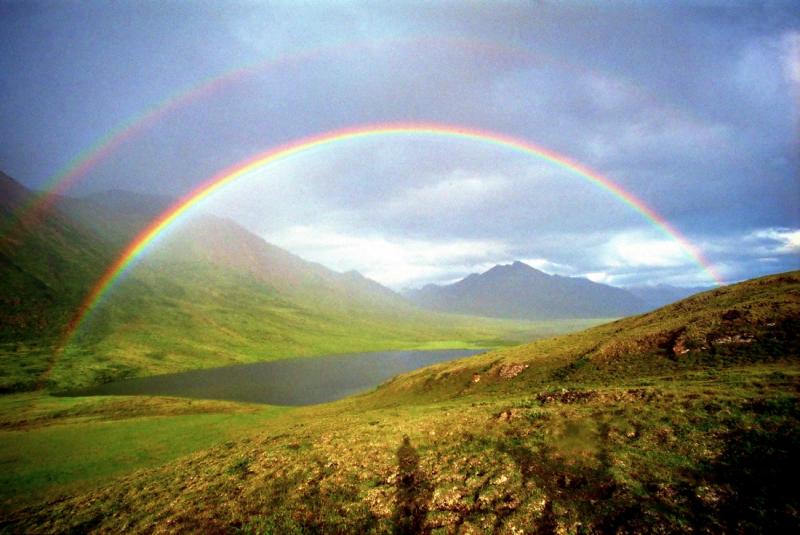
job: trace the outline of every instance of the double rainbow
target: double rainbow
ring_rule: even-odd
[[[541,51],[524,48],[515,45],[485,41],[472,37],[468,39],[458,36],[439,35],[431,36],[417,36],[336,42],[321,46],[303,49],[274,58],[263,59],[218,73],[179,90],[123,121],[75,156],[63,167],[47,179],[39,194],[35,195],[17,211],[17,222],[36,216],[54,203],[74,185],[81,181],[93,170],[130,141],[161,122],[174,112],[204,100],[256,75],[263,75],[269,71],[304,63],[349,52],[367,52],[381,46],[396,48],[404,46],[435,49],[445,47],[460,49],[478,54],[499,54],[504,56],[521,58],[541,64],[554,65],[571,72],[602,75],[585,66],[572,64],[562,59],[549,56]],[[623,80],[628,87],[634,89],[641,98],[653,99],[629,80]],[[8,228],[0,228],[0,237],[10,233],[15,228],[13,224]]]
[[[140,257],[157,237],[199,203],[227,185],[253,172],[276,162],[290,158],[311,150],[367,138],[410,136],[457,139],[474,141],[516,151],[550,163],[597,186],[631,208],[667,237],[676,241],[688,256],[717,284],[723,284],[722,279],[713,266],[703,256],[699,250],[661,216],[637,198],[606,177],[564,156],[525,140],[494,132],[450,125],[426,123],[364,125],[333,131],[302,139],[267,150],[222,171],[206,180],[179,200],[156,219],[135,238],[98,281],[84,299],[65,332],[62,347],[66,345],[85,319],[138,257]]]
[[[54,204],[58,198],[131,140],[160,123],[171,114],[223,92],[227,89],[252,77],[295,65],[352,52],[363,52],[379,46],[393,47],[408,46],[437,48],[444,45],[479,52],[499,52],[524,56],[554,62],[550,58],[538,53],[479,40],[438,36],[434,38],[412,37],[343,41],[321,46],[301,49],[295,52],[233,68],[206,78],[195,84],[182,88],[120,123],[74,157],[55,173],[49,177],[39,193],[18,209],[16,219],[22,221],[30,216],[34,217]],[[14,226],[4,229],[0,227],[0,237],[13,231]]]

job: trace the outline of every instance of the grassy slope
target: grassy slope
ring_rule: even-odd
[[[409,309],[398,312],[373,309],[359,304],[327,305],[292,298],[251,277],[214,266],[172,264],[168,269],[143,269],[128,278],[94,314],[58,362],[50,376],[50,388],[80,386],[126,376],[145,375],[283,358],[390,349],[464,347],[497,347],[583,327],[593,321],[524,322],[440,315]]]
[[[55,398],[32,394],[0,397],[0,463],[4,468],[0,478],[0,509],[31,503],[53,494],[72,493],[88,489],[116,475],[159,465],[189,453],[240,437],[243,433],[286,411],[284,408],[221,402],[160,398],[95,398],[89,399]]]
[[[800,501],[795,480],[800,450],[800,421],[797,323],[800,316],[800,273],[762,279],[704,294],[648,315],[626,319],[586,331],[423,370],[396,379],[374,392],[327,405],[293,410],[269,420],[245,439],[190,455],[163,467],[124,476],[105,488],[9,513],[8,529],[50,531],[92,529],[146,531],[317,532],[420,531],[474,533],[712,531],[785,532],[797,527]]]
[[[61,333],[86,294],[125,245],[158,211],[159,200],[118,192],[112,205],[66,199],[35,219],[17,222],[14,213],[32,194],[6,177],[0,177],[0,189],[6,194],[0,203],[0,228],[14,228],[14,232],[0,237],[0,392],[31,391],[44,384],[51,389],[62,389],[127,377],[280,358],[387,349],[463,347],[496,347],[585,326],[586,322],[573,321],[529,323],[437,315],[416,310],[394,294],[366,280],[335,273],[276,248],[229,221],[199,215],[162,239],[99,307],[63,352],[58,350]]]
[[[0,392],[35,389],[38,379],[48,368],[61,331],[81,301],[92,281],[100,277],[104,266],[111,262],[114,249],[89,233],[56,209],[41,219],[19,222],[0,206],[0,228],[13,230],[0,238]]]
[[[557,384],[561,386],[606,384],[651,376],[667,376],[683,370],[712,369],[757,361],[768,362],[779,357],[796,357],[798,333],[800,329],[800,273],[794,272],[754,280],[705,292],[647,314],[623,319],[576,333],[547,339],[495,352],[484,357],[442,364],[405,376],[403,380],[387,387],[385,397],[395,390],[401,397],[413,392],[417,399],[439,399],[449,396],[488,393],[494,395],[507,389],[539,388],[543,385]],[[503,370],[515,366],[529,366],[510,383],[505,379]],[[787,347],[793,348],[793,355],[782,354]],[[481,379],[477,383],[471,382],[476,373]]]

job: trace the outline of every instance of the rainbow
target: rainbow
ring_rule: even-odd
[[[62,348],[66,345],[85,319],[132,264],[162,232],[205,199],[229,184],[255,171],[275,163],[315,149],[368,138],[406,136],[437,137],[475,141],[513,150],[548,162],[599,187],[630,207],[665,235],[677,242],[691,259],[706,272],[715,283],[723,284],[722,279],[713,266],[702,256],[701,252],[662,217],[634,196],[606,177],[564,156],[525,140],[494,132],[444,124],[418,123],[364,125],[333,131],[291,142],[265,151],[223,170],[205,181],[181,198],[148,226],[133,240],[88,293],[65,331]]]
[[[65,165],[47,179],[40,192],[19,208],[16,220],[20,223],[28,217],[34,217],[49,207],[72,186],[78,182],[128,142],[155,125],[174,112],[219,93],[231,85],[276,68],[284,67],[348,51],[368,50],[376,46],[403,46],[434,47],[447,46],[472,50],[478,53],[497,53],[524,58],[547,64],[554,64],[571,71],[596,73],[591,69],[548,56],[540,51],[534,51],[510,44],[500,44],[473,38],[467,39],[456,36],[411,36],[335,43],[301,50],[297,52],[236,67],[203,79],[198,83],[182,88],[122,122],[75,156]],[[0,229],[0,237],[10,234],[16,226],[12,223],[8,228]],[[650,99],[648,95],[637,87],[637,94]],[[636,87],[631,81],[625,80],[626,84]]]
[[[84,150],[79,153],[62,168],[48,178],[40,193],[34,196],[18,209],[18,221],[33,217],[53,204],[61,195],[129,141],[158,123],[165,117],[173,112],[217,93],[226,87],[251,75],[269,68],[304,59],[313,53],[309,51],[303,54],[260,63],[230,70],[220,75],[205,79],[200,83],[171,94],[151,107],[125,120]],[[10,234],[13,226],[4,230],[0,229],[0,235]]]
[[[236,67],[203,79],[199,82],[178,90],[120,123],[75,156],[54,174],[47,178],[40,192],[18,209],[17,221],[21,222],[27,218],[35,216],[49,207],[72,186],[77,183],[124,145],[171,114],[221,92],[227,88],[248,78],[275,69],[305,62],[344,52],[364,50],[377,46],[394,46],[411,45],[420,47],[443,45],[485,51],[511,53],[550,62],[554,61],[542,54],[474,39],[466,39],[443,36],[428,38],[418,36],[341,42],[304,49],[276,58],[264,59],[242,66]],[[11,233],[16,226],[12,223],[8,228],[0,229],[0,237]]]

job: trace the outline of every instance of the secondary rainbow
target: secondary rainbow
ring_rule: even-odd
[[[174,112],[206,99],[236,84],[256,75],[262,75],[271,70],[320,59],[334,55],[368,49],[375,46],[447,46],[463,48],[487,49],[509,53],[524,54],[532,58],[552,60],[541,54],[473,39],[469,40],[444,36],[430,38],[423,36],[407,37],[336,42],[321,46],[306,48],[279,57],[256,61],[244,66],[238,66],[207,78],[173,93],[120,123],[70,160],[65,166],[49,177],[39,193],[33,196],[17,210],[17,220],[21,221],[29,217],[35,217],[54,203],[74,185],[84,178],[95,168],[131,140],[159,123]],[[4,228],[0,228],[0,237],[8,234],[16,227],[13,223]]]
[[[275,69],[353,51],[367,50],[377,46],[410,46],[437,48],[442,46],[473,50],[477,53],[499,53],[510,56],[514,55],[578,73],[588,72],[603,77],[603,72],[596,72],[582,65],[575,65],[560,59],[551,57],[538,50],[530,50],[511,44],[495,43],[474,38],[466,39],[459,36],[427,35],[338,42],[300,50],[280,57],[261,60],[242,66],[238,66],[204,79],[171,94],[119,124],[77,155],[58,171],[47,179],[40,192],[19,208],[16,220],[21,221],[37,214],[51,206],[62,195],[123,146],[143,132],[156,125],[174,112],[210,97],[250,77]],[[639,96],[653,100],[629,80],[623,80],[630,88],[634,88]],[[17,226],[13,223],[4,228],[0,228],[0,237],[10,233]]]
[[[701,252],[662,217],[636,197],[606,177],[566,157],[522,139],[495,132],[445,124],[421,123],[363,125],[324,133],[278,146],[223,170],[202,183],[179,200],[156,219],[135,238],[99,280],[85,298],[65,332],[65,345],[84,320],[131,265],[163,231],[198,204],[218,190],[256,170],[311,150],[366,138],[400,136],[435,137],[468,140],[490,144],[524,153],[546,161],[596,185],[633,209],[664,234],[679,243],[688,256],[702,268],[716,284],[723,284],[722,279],[711,264],[702,256]]]

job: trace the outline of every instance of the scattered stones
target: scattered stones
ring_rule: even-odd
[[[530,366],[528,364],[514,363],[502,365],[499,369],[499,374],[500,378],[505,379],[511,379],[515,377],[521,373]]]
[[[518,408],[509,408],[498,413],[495,418],[500,421],[509,422],[521,417],[524,411]]]
[[[473,373],[471,381],[472,383],[476,383],[480,382],[481,378],[480,374],[476,373]]]
[[[583,391],[562,389],[560,392],[542,392],[537,394],[536,397],[537,401],[542,404],[553,403],[570,403],[585,402],[597,397],[597,393],[593,391]]]
[[[672,351],[673,355],[682,355],[687,353],[691,350],[685,345],[685,340],[681,338],[682,339],[678,339],[674,346],[672,347]]]
[[[736,344],[745,344],[752,343],[754,339],[753,335],[746,333],[742,333],[740,334],[728,335],[713,339],[711,343],[715,345]]]

